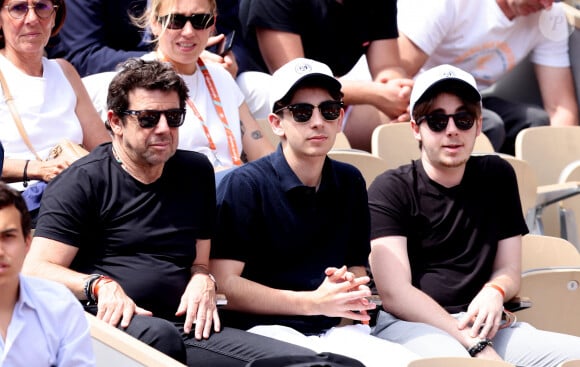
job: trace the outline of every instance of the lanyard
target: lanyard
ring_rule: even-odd
[[[221,121],[226,134],[229,151],[234,165],[238,166],[242,165],[238,148],[234,135],[227,120],[217,89],[209,72],[202,60],[198,58],[197,63],[203,75],[205,83],[212,99],[215,110]],[[208,127],[192,100],[188,97],[186,101],[189,106],[196,117],[201,123],[205,135],[208,141],[209,146],[219,163],[219,159],[216,153],[217,147],[211,135]],[[158,50],[159,59],[163,61],[168,61],[162,53]]]

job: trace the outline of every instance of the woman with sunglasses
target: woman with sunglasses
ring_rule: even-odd
[[[185,80],[190,90],[190,94],[187,102],[185,122],[179,131],[179,148],[198,151],[206,155],[218,171],[239,166],[244,162],[253,160],[273,152],[273,147],[263,135],[245,102],[243,95],[231,75],[220,65],[210,62],[204,63],[200,57],[213,31],[216,18],[216,0],[152,0],[150,6],[141,18],[135,21],[143,27],[150,29],[157,44],[156,50],[143,58],[165,60],[171,63],[176,70]]]
[[[49,60],[42,55],[50,37],[57,34],[64,21],[66,10],[64,0],[37,0],[33,1],[13,0],[4,0],[0,9],[0,78],[3,96],[0,100],[0,138],[4,145],[6,157],[2,171],[3,180],[14,183],[14,187],[21,190],[38,180],[46,182],[50,181],[72,163],[71,158],[64,156],[49,160],[45,160],[50,150],[64,139],[83,145],[90,150],[101,143],[110,140],[105,128],[91,102],[78,74],[70,64],[63,60]]]

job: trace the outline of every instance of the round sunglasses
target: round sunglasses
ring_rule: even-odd
[[[215,22],[215,18],[213,14],[206,13],[202,14],[193,14],[189,16],[183,14],[175,13],[157,17],[158,22],[165,25],[169,29],[173,29],[175,30],[184,28],[186,23],[189,21],[194,29],[198,30],[202,30],[210,28]]]
[[[449,122],[449,118],[452,117],[456,127],[460,130],[466,131],[472,128],[475,122],[475,118],[468,112],[463,111],[453,114],[433,113],[419,117],[416,121],[417,125],[419,125],[424,121],[426,121],[429,128],[434,132],[439,132],[444,131],[447,127]]]
[[[287,109],[290,111],[295,122],[302,123],[308,122],[312,116],[314,108],[317,108],[325,120],[330,121],[336,120],[340,116],[340,112],[343,106],[343,102],[341,101],[330,100],[322,102],[318,105],[314,105],[307,103],[299,103],[286,106],[275,111],[276,114],[283,110]]]
[[[138,122],[141,128],[145,128],[147,129],[154,128],[159,122],[162,114],[166,117],[167,125],[171,128],[175,128],[180,126],[184,123],[185,113],[186,113],[185,109],[168,109],[166,110],[126,110],[121,112],[121,114],[126,115],[131,115],[136,116]]]
[[[58,6],[49,1],[43,1],[36,2],[32,5],[30,5],[24,1],[19,2],[14,2],[4,6],[7,10],[10,17],[17,20],[22,19],[27,16],[30,9],[33,9],[35,13],[39,18],[43,19],[47,19],[54,13]]]

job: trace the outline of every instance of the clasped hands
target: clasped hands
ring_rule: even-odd
[[[373,83],[375,91],[376,99],[375,107],[379,109],[382,113],[394,122],[404,122],[409,121],[411,117],[408,110],[411,91],[414,82],[410,79],[398,78],[388,80],[380,81]]]
[[[325,315],[331,317],[342,317],[360,321],[368,321],[370,318],[366,311],[375,309],[376,305],[370,302],[367,298],[371,296],[371,289],[366,285],[371,279],[367,276],[357,277],[344,266],[340,268],[330,267],[325,270],[326,278],[318,288],[312,292],[312,299],[314,307],[312,311],[312,315]]]

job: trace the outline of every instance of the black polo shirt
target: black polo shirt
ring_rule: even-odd
[[[370,223],[365,183],[359,171],[353,166],[326,158],[319,189],[305,186],[292,171],[279,147],[275,153],[236,169],[222,180],[217,192],[218,210],[217,231],[212,246],[212,258],[234,259],[245,263],[243,277],[273,288],[300,291],[315,290],[325,278],[324,271],[327,267],[356,266],[366,266],[370,248],[369,233]],[[253,315],[231,312],[222,312],[225,324],[246,329],[258,325],[273,324],[290,326],[306,334],[319,333],[337,324],[339,319],[320,316],[306,316]]]

